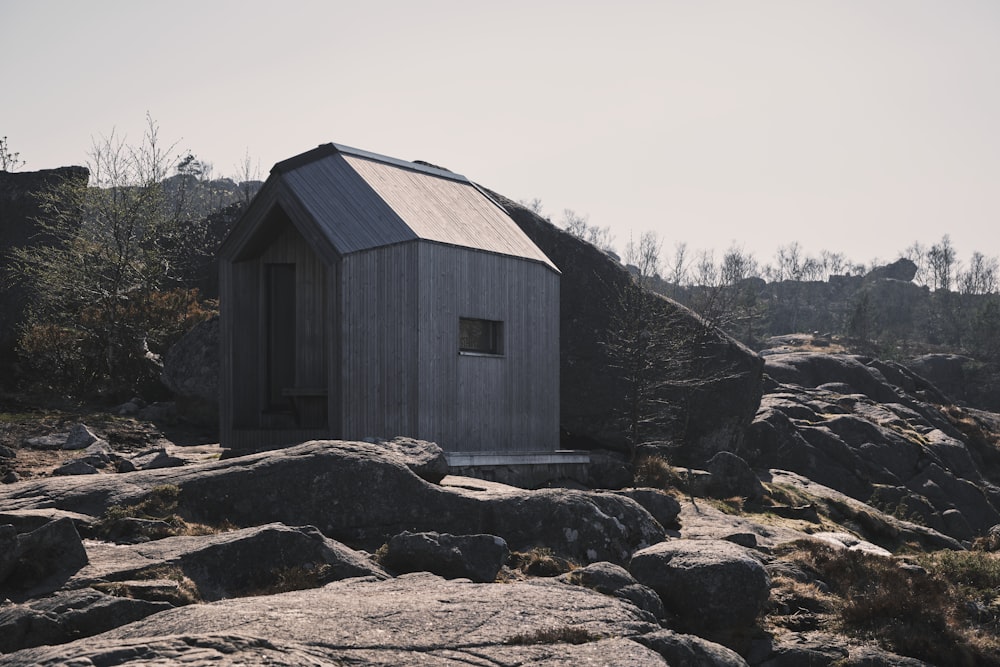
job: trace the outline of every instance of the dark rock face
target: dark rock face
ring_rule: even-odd
[[[622,295],[632,279],[625,268],[590,244],[569,235],[527,209],[498,195],[494,195],[518,224],[562,272],[560,300],[561,354],[561,423],[572,434],[585,434],[608,446],[620,446],[625,439],[621,414],[621,397],[625,395],[623,378],[608,355],[607,338],[615,320],[621,318]],[[670,316],[671,334],[684,343],[678,358],[662,363],[658,370],[664,377],[680,371],[691,382],[665,393],[666,402],[679,408],[678,414],[664,415],[647,435],[649,439],[671,441],[680,445],[677,456],[694,464],[702,463],[719,451],[738,451],[744,429],[760,403],[762,361],[755,353],[720,331],[707,325],[683,306],[648,291],[643,298],[656,301],[674,314]]]
[[[89,171],[83,167],[65,167],[57,169],[13,173],[0,170],[0,260],[6,263],[6,257],[12,249],[31,245],[51,243],[52,239],[42,235],[35,219],[41,213],[36,196],[66,180],[86,182],[89,178]],[[0,385],[11,377],[11,367],[18,326],[22,321],[25,306],[29,297],[21,286],[16,285],[9,289],[0,289]]]
[[[764,490],[759,480],[746,462],[738,456],[729,452],[720,452],[708,461],[707,468],[711,475],[709,487],[709,493],[717,498],[739,497],[751,502],[756,502],[762,499]]]
[[[1000,369],[996,363],[981,362],[964,356],[952,354],[930,354],[918,357],[906,362],[906,367],[926,379],[954,401],[980,409],[1000,413]]]
[[[458,536],[431,532],[425,533],[413,533],[405,532],[390,538],[382,564],[398,573],[427,571],[447,579],[467,578],[474,582],[485,583],[493,582],[509,555],[509,550],[504,539],[490,535],[470,535]]]
[[[12,526],[0,527],[0,544],[5,544],[9,550],[0,560],[0,574],[6,569],[6,576],[0,579],[0,591],[23,591],[48,580],[60,583],[88,562],[87,552],[72,520],[68,518],[61,518],[47,523],[28,533],[12,535]]]
[[[657,592],[674,621],[671,625],[684,632],[689,632],[729,646],[742,646],[744,636],[764,610],[769,594],[770,580],[763,566],[748,550],[726,541],[680,539],[660,543],[637,552],[627,567],[636,580]]]
[[[922,400],[927,397],[938,399],[942,396],[927,380],[900,366],[844,355],[790,353],[767,355],[766,373],[779,382],[762,400],[760,412],[746,434],[747,455],[753,467],[787,469],[891,513],[910,518],[961,541],[983,533],[1000,520],[1000,495],[989,479],[999,471],[995,447],[972,447],[975,441],[964,436],[939,408]]]

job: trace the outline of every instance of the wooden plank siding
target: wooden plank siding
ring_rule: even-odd
[[[223,446],[260,449],[314,439],[410,436],[434,441],[450,452],[538,452],[558,449],[559,401],[559,271],[495,202],[462,176],[339,146],[326,146],[280,163],[220,249],[220,438]],[[268,377],[268,264],[294,265],[294,382],[278,373]],[[503,355],[459,354],[459,318],[487,319],[503,323]],[[298,410],[307,403],[311,415],[326,391],[326,426],[304,423]],[[288,268],[271,267],[273,294],[292,292]],[[287,330],[271,329],[271,341],[279,341]],[[275,343],[274,350],[287,350],[291,345]]]
[[[227,384],[225,402],[219,402],[222,424],[220,438],[225,446],[256,448],[288,443],[288,438],[303,440],[329,433],[329,427],[293,429],[268,429],[261,419],[268,403],[266,378],[267,374],[266,323],[263,311],[266,300],[263,276],[267,264],[293,264],[295,268],[295,321],[288,324],[295,328],[294,388],[326,389],[327,397],[314,399],[326,402],[327,422],[340,416],[328,406],[340,403],[331,393],[329,358],[327,331],[329,326],[327,301],[330,288],[326,267],[295,227],[286,220],[282,228],[258,257],[221,265],[220,277],[226,297],[223,301],[222,334],[228,353],[223,355],[229,365],[220,365],[221,381]]]
[[[559,416],[559,275],[544,265],[507,256],[423,242],[420,247],[420,412],[419,437],[435,441],[448,451],[552,451],[557,449]],[[495,357],[459,354],[458,327],[461,316],[503,322],[503,355]]]
[[[344,258],[341,269],[342,281],[340,327],[341,400],[343,419],[342,437],[350,439],[370,437],[416,436],[419,410],[417,379],[418,338],[417,249],[414,243],[406,243],[353,254]]]
[[[296,319],[294,323],[296,334],[295,387],[326,387],[328,379],[325,331],[326,287],[326,268],[295,228],[289,224],[259,258],[260,266],[270,263],[286,263],[295,265],[296,297]],[[266,361],[261,354],[261,364]]]

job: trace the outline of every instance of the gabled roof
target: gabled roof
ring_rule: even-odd
[[[424,240],[537,261],[559,271],[496,202],[463,176],[427,165],[403,161],[336,144],[327,144],[276,164],[261,194],[265,200],[272,189],[271,200],[284,206],[300,228],[303,224],[302,215],[306,216],[317,233],[341,256],[373,248],[410,241]]]

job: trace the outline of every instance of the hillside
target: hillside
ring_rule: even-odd
[[[0,664],[59,664],[71,658],[106,665],[185,661],[194,664],[387,664],[844,665],[1000,665],[1000,566],[1000,415],[964,404],[910,365],[851,352],[851,341],[831,335],[795,334],[760,340],[756,352],[673,300],[635,288],[627,271],[596,248],[561,231],[525,208],[498,196],[512,217],[561,270],[561,413],[565,446],[590,451],[594,462],[584,476],[529,489],[452,475],[438,446],[405,438],[364,442],[316,441],[277,451],[234,456],[178,417],[172,404],[41,409],[25,403],[0,414],[0,555],[0,592],[11,601],[0,609]],[[201,354],[213,348],[210,323],[197,329],[185,368],[203,393],[179,397],[202,405],[214,362]],[[623,340],[651,372],[638,384],[621,351]],[[170,376],[175,387],[186,385],[181,372]]]

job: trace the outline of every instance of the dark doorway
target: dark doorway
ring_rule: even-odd
[[[267,410],[291,410],[291,399],[283,392],[295,386],[296,341],[296,279],[295,264],[287,263],[265,263],[266,316],[267,396]]]

